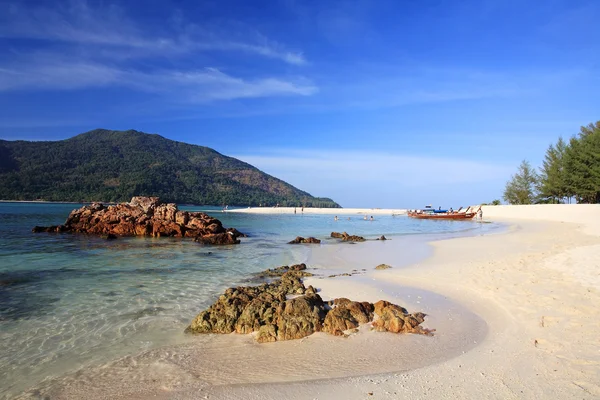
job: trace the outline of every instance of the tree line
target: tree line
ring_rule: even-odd
[[[523,160],[519,166],[517,171],[506,184],[503,196],[504,200],[510,204],[534,204],[547,203],[554,204],[575,202],[580,203],[600,203],[600,121],[582,127],[577,135],[572,136],[568,142],[559,137],[558,141],[547,149],[542,165],[537,172],[527,160]]]

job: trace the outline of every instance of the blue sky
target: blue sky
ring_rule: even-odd
[[[170,139],[208,146],[226,155],[235,156],[314,195],[331,197],[346,207],[418,207],[428,203],[456,207],[500,198],[506,181],[524,157],[538,166],[548,145],[561,136],[576,134],[580,126],[600,119],[600,28],[600,2],[579,0],[514,1],[510,0],[348,1],[301,1],[297,0],[231,1],[166,0],[126,1],[61,0],[53,1],[0,1],[0,139],[60,140],[94,128],[133,129],[159,134]]]

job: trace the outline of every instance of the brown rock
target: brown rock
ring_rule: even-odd
[[[419,313],[410,314],[403,308],[385,301],[381,300],[374,305],[375,314],[379,317],[373,323],[373,327],[378,331],[387,331],[395,333],[414,333],[431,335],[433,331],[422,328],[420,324],[424,322],[425,314],[418,312]]]
[[[318,294],[308,294],[310,295],[301,296],[287,301],[280,306],[277,327],[277,340],[285,340],[298,339],[310,335],[315,332],[321,330],[323,320],[326,313],[323,301]]]
[[[157,197],[138,197],[132,197],[132,202],[106,206],[100,203],[94,203],[71,212],[64,225],[45,227],[34,227],[32,232],[66,232],[121,236],[186,237],[196,238],[198,242],[209,244],[236,244],[240,242],[237,238],[245,235],[233,228],[225,229],[219,220],[211,217],[204,213],[196,212],[192,213],[178,210],[177,205],[172,203],[167,204],[161,203]]]
[[[321,330],[339,336],[344,335],[344,331],[357,329],[359,325],[373,321],[374,312],[378,315],[378,319],[372,323],[375,329],[382,331],[431,334],[431,332],[420,327],[425,315],[421,313],[409,314],[401,307],[385,301],[380,301],[374,305],[367,302],[355,302],[343,297],[327,303],[332,307],[330,311],[312,286],[306,288],[300,279],[306,267],[303,263],[289,267],[285,266],[266,271],[275,274],[280,274],[280,279],[270,283],[264,283],[258,286],[243,286],[227,289],[214,304],[197,316],[185,331],[191,333],[230,333],[234,332],[244,334],[256,332],[256,340],[260,343],[303,338]],[[298,297],[287,298],[293,294]]]
[[[258,275],[260,278],[269,277],[279,277],[286,273],[290,271],[294,271],[298,272],[306,270],[306,265],[303,263],[299,264],[290,266],[283,266],[272,269],[265,270]],[[309,276],[313,276],[313,274],[306,272],[302,272],[295,275],[305,277]]]
[[[381,237],[377,238],[377,240],[381,240],[383,241],[388,240],[383,234]]]
[[[290,244],[299,244],[303,243],[310,244],[318,244],[322,241],[313,237],[305,238],[298,236],[293,240],[287,243]]]
[[[392,268],[392,267],[386,264],[381,264],[377,266],[374,268],[377,270],[383,270]]]
[[[360,236],[354,235],[350,235],[345,232],[341,233],[337,232],[332,232],[331,235],[332,238],[338,238],[343,240],[341,241],[356,242],[362,242],[366,240],[365,238]]]

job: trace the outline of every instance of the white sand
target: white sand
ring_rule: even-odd
[[[303,340],[261,345],[253,344],[248,337],[228,335],[225,340],[194,349],[169,349],[159,361],[154,356],[145,364],[143,358],[127,359],[107,370],[117,377],[80,374],[51,394],[56,398],[76,398],[86,393],[86,398],[147,398],[151,395],[160,398],[261,399],[425,399],[600,399],[600,229],[600,206],[502,206],[484,208],[484,218],[511,223],[506,233],[433,242],[434,254],[424,262],[406,267],[373,272],[374,262],[367,274],[347,278],[313,279],[312,283],[321,288],[323,297],[344,296],[361,300],[374,300],[380,297],[399,299],[412,311],[418,308],[430,313],[425,326],[439,329],[435,338],[362,332],[346,340],[317,334]],[[364,243],[364,254],[377,254],[379,259],[394,247],[392,241],[384,244]],[[348,377],[356,371],[364,371],[360,376]],[[347,247],[355,252],[360,244]],[[440,346],[449,349],[440,355]],[[395,365],[397,373],[386,368]],[[418,290],[426,290],[439,294],[433,295]],[[444,303],[444,297],[451,300],[450,305]]]

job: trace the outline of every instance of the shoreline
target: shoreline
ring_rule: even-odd
[[[226,210],[225,213],[239,213],[262,214],[281,214],[314,215],[386,215],[402,215],[406,214],[407,209],[393,209],[371,208],[313,208],[305,207],[303,211],[301,207],[250,207],[246,208],[238,208]]]
[[[306,380],[281,377],[268,383],[259,379],[257,383],[233,381],[214,385],[203,384],[183,370],[173,370],[182,363],[173,361],[194,358],[202,364],[202,353],[185,352],[161,359],[157,370],[144,370],[139,367],[117,377],[124,391],[133,382],[139,382],[138,391],[118,392],[118,385],[104,386],[98,382],[94,396],[103,397],[112,389],[111,397],[144,398],[150,395],[160,398],[197,398],[200,393],[211,398],[234,398],[245,397],[307,399],[319,394],[318,398],[364,398],[371,392],[375,398],[395,398],[399,396],[469,398],[584,398],[599,396],[600,356],[597,351],[597,332],[599,328],[600,280],[598,260],[600,255],[600,239],[592,221],[598,221],[600,206],[572,208],[561,216],[553,211],[545,217],[539,209],[531,220],[510,218],[505,209],[483,210],[485,219],[495,212],[493,220],[510,224],[510,228],[492,235],[461,237],[432,241],[433,255],[410,266],[383,271],[370,271],[366,274],[346,279],[321,279],[312,283],[328,296],[359,298],[347,290],[376,296],[378,291],[425,290],[454,302],[484,320],[489,332],[481,341],[462,353],[429,365],[418,365],[386,373],[369,364],[365,366],[370,373],[341,377],[332,372],[317,379]],[[335,363],[336,353],[329,353],[333,361],[323,355],[316,343],[323,339],[317,334],[301,340],[256,346],[247,335],[225,335],[243,359],[257,349],[280,357],[285,348],[299,348],[328,371]],[[388,340],[362,330],[356,337],[371,342],[371,355]],[[335,345],[338,352],[353,349],[348,339],[333,338],[324,348]],[[56,398],[77,398],[78,383],[70,382]],[[167,377],[157,384],[144,381],[144,374]],[[420,300],[408,303],[403,300],[410,312],[416,311]],[[225,351],[225,361],[238,362],[237,358]],[[364,354],[354,362],[366,362]],[[126,357],[123,362],[131,362],[136,357]],[[360,245],[347,247],[360,251]],[[365,246],[366,257],[373,257]],[[104,375],[105,382],[116,383]]]

